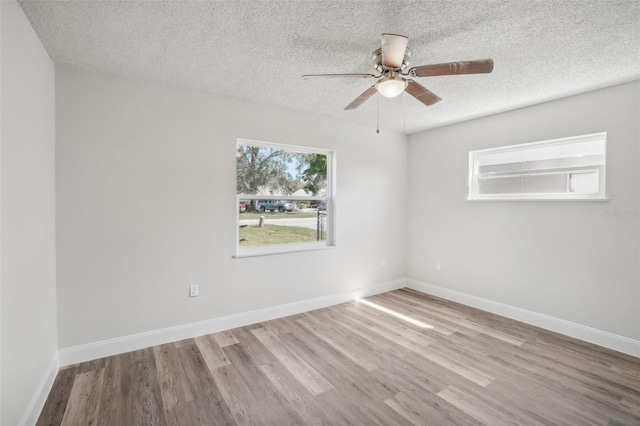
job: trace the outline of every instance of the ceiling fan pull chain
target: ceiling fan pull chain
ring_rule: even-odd
[[[377,114],[377,126],[376,133],[378,134],[380,133],[379,126],[379,98],[380,94],[378,92],[376,98],[377,104],[376,108]]]
[[[402,103],[403,121],[403,132],[406,136],[406,118],[405,99],[406,98],[403,92],[402,97]]]

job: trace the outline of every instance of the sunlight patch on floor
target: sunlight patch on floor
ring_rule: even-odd
[[[432,329],[433,327],[427,324],[397,312],[367,300],[361,299],[356,299],[357,302],[362,303],[366,305],[386,313],[415,325],[424,328],[428,328]]]

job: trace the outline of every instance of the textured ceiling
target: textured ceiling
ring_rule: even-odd
[[[303,73],[372,73],[370,54],[380,46],[380,33],[388,32],[406,35],[413,53],[410,66],[452,61],[493,58],[496,64],[492,74],[431,77],[418,80],[444,100],[428,108],[406,94],[396,99],[379,98],[380,129],[411,133],[640,78],[640,2],[611,0],[429,1],[199,1],[28,1],[19,1],[54,62],[60,66],[211,92],[217,94],[309,112],[376,127],[376,96],[354,111],[343,111],[344,107],[373,83],[369,80],[302,80]]]

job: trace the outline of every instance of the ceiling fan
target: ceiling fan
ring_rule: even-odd
[[[442,99],[411,78],[418,77],[425,77],[462,74],[469,74],[490,73],[493,69],[493,60],[489,59],[425,65],[410,68],[406,73],[411,53],[408,44],[408,37],[394,34],[382,33],[381,47],[372,53],[373,66],[379,75],[354,73],[338,74],[311,74],[303,75],[303,79],[322,78],[361,78],[366,79],[373,78],[379,80],[348,105],[344,110],[352,110],[357,108],[377,92],[386,97],[395,97],[405,91],[428,107],[438,102]]]

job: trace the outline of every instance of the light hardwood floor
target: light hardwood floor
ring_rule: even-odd
[[[61,369],[37,425],[221,425],[225,424],[252,425],[412,425],[640,425],[640,359],[635,358],[518,322],[407,289],[403,289],[364,299],[424,324],[416,324],[358,301],[232,330],[101,359]]]

